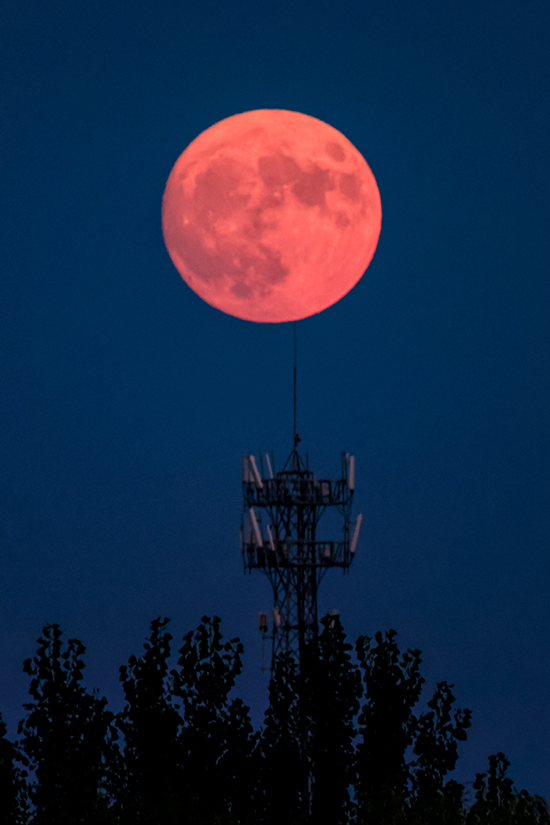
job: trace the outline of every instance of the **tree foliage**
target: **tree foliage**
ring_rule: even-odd
[[[167,632],[168,618],[152,620],[150,636],[144,647],[145,653],[139,658],[132,654],[127,665],[120,667],[120,676],[126,700],[125,708],[117,717],[117,724],[124,738],[124,750],[117,760],[116,781],[111,790],[116,799],[115,809],[119,813],[122,823],[155,823],[160,820],[167,824],[178,821],[179,807],[178,789],[182,771],[179,740],[181,725],[181,719],[171,700],[171,686],[168,674],[171,635]]]
[[[451,716],[455,698],[451,690],[453,686],[444,681],[437,684],[436,692],[428,704],[430,711],[421,715],[416,724],[414,732],[414,753],[416,757],[411,766],[412,789],[411,800],[413,809],[425,818],[441,815],[441,807],[448,807],[449,800],[456,799],[462,786],[451,785],[443,795],[445,776],[454,769],[458,758],[458,742],[467,740],[466,729],[471,726],[471,711],[459,709]]]
[[[473,804],[467,805],[463,786],[449,777],[457,764],[459,743],[465,741],[472,712],[455,708],[453,685],[441,680],[423,713],[417,711],[423,683],[420,650],[399,651],[394,630],[357,639],[355,660],[338,616],[322,618],[319,639],[307,647],[299,669],[291,654],[278,657],[269,687],[269,703],[261,729],[254,733],[247,708],[232,692],[242,668],[243,647],[239,639],[223,640],[219,618],[203,617],[197,629],[184,636],[176,663],[172,665],[167,618],[153,620],[141,656],[132,655],[119,671],[126,703],[116,718],[106,707],[106,700],[83,688],[84,646],[74,638],[63,644],[58,624],[45,625],[35,657],[25,660],[24,670],[31,678],[27,715],[17,726],[21,739],[13,745],[0,716],[0,822],[10,825],[261,825],[477,825],[550,825],[549,807],[543,798],[515,788],[507,773],[509,762],[501,752],[489,757],[488,772],[475,775]]]
[[[391,630],[384,634],[376,633],[374,647],[372,638],[363,635],[357,640],[356,649],[363,676],[365,699],[359,718],[361,740],[357,749],[357,797],[361,819],[366,823],[375,822],[379,825],[405,822],[405,808],[409,793],[410,771],[406,759],[407,750],[413,742],[417,724],[413,709],[419,699],[424,680],[419,671],[421,659],[419,650],[410,650],[400,655],[395,639],[397,631]]]
[[[253,729],[248,714],[248,709],[239,698],[229,700],[229,694],[242,670],[243,646],[239,639],[233,639],[224,643],[220,628],[220,619],[204,616],[197,630],[184,636],[177,668],[171,671],[173,682],[173,695],[181,701],[185,723],[181,733],[181,745],[185,807],[188,822],[201,821],[204,816],[212,821],[226,810],[239,818],[247,818],[250,807],[250,794],[245,790],[249,773],[253,738]]]
[[[550,825],[550,815],[546,801],[539,796],[529,794],[524,790],[518,793],[515,789],[512,780],[506,774],[510,763],[502,752],[489,756],[489,769],[487,773],[477,774],[473,786],[476,792],[475,801],[468,814],[467,825],[538,825]]]
[[[23,771],[17,766],[18,754],[16,746],[7,739],[7,728],[0,714],[0,811],[4,825],[24,825],[27,821],[27,795],[25,779],[27,771]]]
[[[266,712],[264,724],[255,754],[258,766],[255,777],[258,784],[256,792],[256,808],[259,822],[276,825],[286,816],[286,821],[292,823],[302,821],[306,814],[305,790],[308,782],[308,768],[304,758],[298,670],[296,660],[289,654],[283,654],[277,659],[269,688],[269,707]]]
[[[310,738],[308,749],[312,782],[311,819],[315,825],[329,821],[335,825],[342,825],[347,822],[352,810],[350,792],[354,780],[355,758],[354,741],[356,734],[354,720],[359,710],[359,701],[362,695],[361,675],[358,668],[351,660],[352,645],[348,643],[339,616],[328,615],[321,620],[323,629],[317,644],[308,651],[308,665],[306,670],[305,701]]]
[[[59,625],[51,624],[44,627],[36,656],[24,662],[24,671],[31,676],[30,693],[33,701],[23,706],[30,713],[19,724],[21,759],[35,776],[29,784],[29,795],[34,807],[33,824],[38,825],[72,825],[76,822],[93,825],[98,821],[102,791],[106,787],[114,740],[119,736],[114,724],[114,715],[106,709],[107,700],[85,690],[80,683],[82,679],[84,645],[76,639],[70,639],[64,650]]]

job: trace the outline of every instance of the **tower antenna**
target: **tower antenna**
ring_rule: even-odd
[[[293,449],[282,470],[275,472],[275,465],[266,454],[267,475],[261,460],[259,469],[254,455],[245,453],[241,457],[242,486],[244,510],[241,526],[242,553],[245,572],[259,571],[267,577],[273,589],[272,632],[268,634],[268,613],[259,613],[259,629],[262,635],[262,671],[264,667],[264,644],[266,637],[271,639],[271,675],[274,675],[277,658],[283,654],[294,656],[302,680],[306,676],[308,646],[316,643],[318,636],[318,609],[317,602],[319,585],[329,569],[340,568],[346,574],[355,556],[362,516],[351,526],[351,512],[355,486],[355,458],[348,453],[342,453],[340,478],[334,479],[317,478],[296,449],[300,439],[297,430],[297,329],[294,323],[293,416]],[[327,509],[339,512],[343,522],[341,536],[320,538],[317,531],[321,517]],[[309,737],[307,714],[300,712],[300,734],[302,751],[307,754]],[[304,786],[304,799],[310,801],[311,776],[307,775]]]
[[[299,438],[296,428],[297,424],[297,325],[295,321],[293,334],[294,342],[294,361],[293,384],[294,389],[293,396],[294,403],[293,408],[293,446],[295,450],[300,439]]]

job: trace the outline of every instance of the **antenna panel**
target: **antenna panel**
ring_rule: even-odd
[[[353,491],[355,486],[355,456],[349,454],[348,463],[348,486],[350,491]]]
[[[251,507],[249,512],[250,514],[250,519],[253,532],[256,540],[256,544],[261,547],[263,545],[263,541],[254,509]]]
[[[263,489],[263,483],[259,472],[256,463],[254,455],[249,455],[249,465],[252,473],[253,479],[258,489]]]
[[[243,484],[247,483],[251,480],[250,476],[249,463],[249,456],[245,454],[241,454],[241,475]]]
[[[363,516],[359,513],[356,523],[351,543],[350,549],[350,553],[353,554],[355,553],[357,543]]]

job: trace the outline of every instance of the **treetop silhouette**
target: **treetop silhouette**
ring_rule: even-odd
[[[338,616],[322,618],[319,638],[306,647],[301,674],[291,654],[278,657],[269,687],[269,702],[262,727],[254,732],[245,703],[230,695],[241,672],[243,647],[239,639],[223,640],[220,618],[203,617],[197,629],[185,634],[176,664],[170,667],[172,638],[167,617],[153,620],[142,653],[119,668],[126,705],[116,716],[107,709],[107,700],[83,687],[84,645],[75,638],[64,644],[59,624],[45,625],[35,656],[23,662],[30,679],[30,701],[24,705],[27,715],[18,725],[19,740],[11,744],[0,716],[0,822],[16,825],[276,825],[428,825],[550,825],[548,806],[543,798],[515,788],[507,773],[509,763],[502,753],[490,756],[488,772],[475,775],[475,800],[468,800],[463,786],[447,776],[456,768],[459,743],[466,741],[472,711],[455,708],[454,686],[440,680],[425,712],[417,713],[423,682],[420,650],[399,651],[394,630],[357,639],[355,660]]]

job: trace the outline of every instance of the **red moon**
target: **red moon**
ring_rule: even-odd
[[[206,302],[230,315],[256,322],[284,322],[302,319],[326,309],[347,294],[358,282],[373,257],[381,227],[381,200],[375,179],[363,156],[343,134],[324,122],[304,114],[283,110],[254,110],[223,119],[200,134],[178,158],[167,181],[162,204],[162,221],[164,240],[171,259],[186,283]]]

